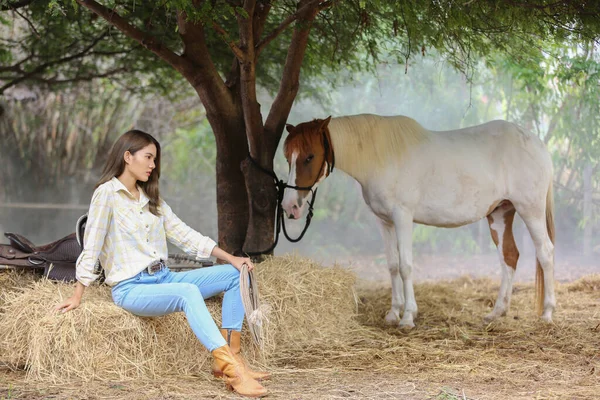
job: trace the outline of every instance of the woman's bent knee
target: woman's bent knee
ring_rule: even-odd
[[[184,298],[196,298],[198,297],[203,298],[199,289],[196,285],[189,283],[177,283],[176,286],[177,294]]]
[[[229,264],[226,264],[221,266],[223,269],[223,271],[232,283],[232,285],[239,285],[240,277],[240,271],[236,269],[233,265]]]

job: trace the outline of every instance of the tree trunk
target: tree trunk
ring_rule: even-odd
[[[277,206],[277,191],[272,177],[262,171],[247,158],[242,164],[242,170],[245,177],[246,188],[249,198],[249,206],[251,210],[249,220],[248,228],[244,245],[244,251],[249,254],[253,253],[264,252],[272,246],[274,241],[274,231],[276,220],[275,221]],[[257,160],[263,168],[272,171],[274,154],[264,153],[263,161],[267,156],[269,161],[265,163]],[[271,249],[267,254],[273,254]]]
[[[277,193],[272,177],[263,172],[248,159],[248,144],[246,139],[244,119],[240,108],[235,115],[221,116],[217,118],[208,116],[217,142],[216,177],[217,182],[218,242],[220,247],[233,254],[238,255],[255,252],[261,252],[272,246],[274,238],[275,216],[277,204]],[[258,161],[263,168],[272,171],[274,154],[268,151],[261,151],[261,157]],[[275,147],[270,143],[264,143],[269,148]]]
[[[226,115],[207,115],[209,121],[215,135],[217,148],[216,165],[216,178],[217,186],[216,190],[218,234],[218,246],[232,254],[241,255],[247,228],[249,215],[245,180],[240,168],[241,162],[247,157],[248,149],[245,133],[245,126],[241,107]]]
[[[583,252],[584,256],[591,256],[592,240],[592,225],[593,227],[592,218],[592,173],[593,169],[592,165],[589,161],[585,163],[583,173],[583,220],[584,224],[583,241]]]

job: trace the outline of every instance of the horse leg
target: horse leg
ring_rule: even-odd
[[[392,301],[391,308],[385,318],[385,322],[390,325],[397,325],[400,320],[400,311],[404,306],[404,295],[402,279],[400,275],[399,262],[398,245],[396,233],[394,225],[383,221],[380,221],[385,247],[385,252],[391,279],[392,289]]]
[[[418,311],[414,291],[412,277],[413,262],[412,253],[413,216],[405,210],[400,209],[396,209],[393,214],[394,224],[398,241],[398,247],[400,263],[400,273],[403,283],[405,301],[403,317],[398,325],[402,328],[414,328],[414,320],[417,316]]]
[[[484,321],[488,323],[506,314],[509,310],[512,291],[513,278],[519,256],[519,252],[514,239],[512,228],[515,212],[514,206],[509,202],[504,202],[487,216],[492,238],[497,247],[499,255],[502,272],[502,281],[496,302],[492,311],[484,317]]]
[[[556,305],[556,301],[554,287],[554,245],[549,235],[546,217],[544,208],[538,206],[537,210],[521,209],[517,207],[517,211],[524,221],[531,236],[536,250],[537,268],[536,266],[537,273],[542,272],[544,280],[539,282],[544,285],[541,290],[543,291],[543,308],[541,318],[547,322],[552,322],[552,313]]]

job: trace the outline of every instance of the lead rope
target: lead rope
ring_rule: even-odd
[[[260,350],[264,350],[263,329],[263,322],[269,323],[268,316],[270,312],[270,307],[266,304],[260,304],[258,286],[255,278],[254,271],[248,271],[248,266],[243,264],[240,274],[240,287],[241,297],[243,304],[249,329],[254,343]]]

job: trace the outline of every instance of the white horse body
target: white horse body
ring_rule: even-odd
[[[523,218],[532,236],[543,273],[543,300],[543,319],[550,320],[555,304],[553,282],[553,245],[547,213],[551,213],[552,177],[552,161],[541,140],[511,123],[501,120],[454,131],[427,131],[410,118],[401,116],[383,117],[372,115],[358,115],[331,119],[328,125],[336,166],[356,179],[361,185],[364,199],[381,223],[392,282],[392,307],[386,318],[387,323],[397,323],[402,307],[404,311],[400,326],[412,327],[417,310],[412,281],[412,222],[441,227],[456,227],[477,221],[487,216],[494,240],[498,246],[503,272],[503,280],[494,310],[485,318],[492,320],[506,313],[509,307],[513,276],[518,255],[512,234],[512,223],[515,210]],[[289,209],[298,196],[297,191],[287,190],[283,208]],[[295,180],[296,172],[291,165],[290,178]]]
[[[454,131],[427,132],[427,140],[410,148],[404,155],[370,171],[370,175],[353,174],[352,157],[344,157],[339,150],[335,150],[337,167],[355,178],[361,185],[365,201],[376,215],[383,220],[391,222],[393,211],[397,206],[410,210],[416,223],[440,227],[456,227],[475,222],[487,216],[493,208],[505,199],[525,205],[534,200],[545,199],[552,175],[552,161],[543,144],[536,136],[528,135],[515,125],[504,121],[494,121],[482,125]],[[336,119],[332,119],[329,125],[334,150],[338,137],[349,132],[336,129]]]

